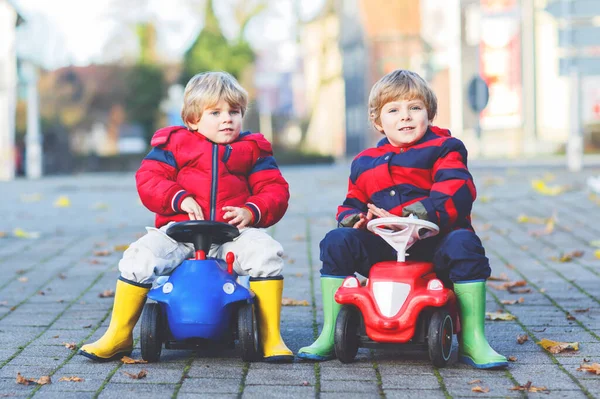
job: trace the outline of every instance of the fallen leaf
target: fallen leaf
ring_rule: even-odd
[[[475,386],[474,388],[473,386],[471,390],[474,392],[482,393],[486,393],[490,391],[491,390],[487,387],[483,388],[480,386]]]
[[[61,273],[58,275],[59,279],[63,280],[67,278],[67,276],[63,273]]]
[[[576,258],[580,258],[584,255],[584,251],[580,250],[576,250],[569,252],[565,253],[561,253],[558,257],[554,256],[550,258],[551,260],[556,261],[563,263],[569,262]]]
[[[52,338],[59,338],[59,335],[54,335],[56,336],[52,336]]]
[[[77,347],[76,343],[63,343],[64,346],[68,349],[74,350],[78,348]]]
[[[15,228],[13,231],[13,235],[18,238],[31,239],[36,239],[40,237],[40,233],[38,232],[28,232],[24,230],[21,228]]]
[[[301,235],[297,235],[293,237],[293,240],[298,241],[303,241],[305,240],[305,236]]]
[[[546,223],[546,219],[538,217],[534,217],[523,214],[522,214],[517,217],[517,222],[520,223],[542,224]]]
[[[486,319],[494,321],[509,321],[514,320],[517,318],[513,315],[508,313],[498,312],[486,312]]]
[[[84,380],[85,379],[75,376],[70,376],[68,377],[64,376],[66,377],[61,377],[59,380],[59,382],[63,381],[72,382],[83,382]]]
[[[574,312],[577,313],[585,313],[589,311],[590,309],[589,307],[585,309],[575,309]]]
[[[509,290],[509,288],[520,287],[526,286],[527,282],[524,280],[519,280],[517,281],[508,281],[501,284],[491,283],[487,283],[488,286],[497,290]]]
[[[28,282],[28,277],[22,277],[18,278],[18,281],[23,283]]]
[[[4,238],[7,237],[8,234],[6,232],[2,231],[0,231],[0,238]]]
[[[121,252],[123,252],[129,248],[129,245],[127,244],[122,244],[120,245],[115,245],[114,247],[114,251]]]
[[[303,277],[303,273],[298,273],[294,274],[295,277],[299,277],[299,278]]]
[[[148,363],[147,361],[140,359],[134,359],[127,356],[123,356],[121,359],[121,362],[125,364],[143,364]]]
[[[303,381],[301,384],[301,386],[310,386],[310,382],[308,381]]]
[[[478,197],[478,201],[481,203],[488,203],[492,201],[492,197],[490,196],[484,196],[486,195]]]
[[[307,300],[295,300],[290,298],[284,297],[282,299],[282,306],[309,306],[309,304]]]
[[[483,382],[479,379],[474,379],[476,380],[473,380],[467,383],[470,385],[478,383],[479,383]]]
[[[560,186],[556,185],[550,186],[546,184],[543,180],[536,179],[532,181],[532,188],[540,194],[547,196],[554,196],[562,194],[568,190],[568,186]]]
[[[522,294],[529,293],[532,291],[531,288],[522,288],[508,287],[507,290],[509,293],[516,294]]]
[[[566,319],[569,320],[574,321],[572,320],[576,320],[576,318],[572,315],[569,313],[566,314]]]
[[[521,385],[510,388],[510,390],[524,391],[533,392],[549,392],[546,387],[537,387],[533,386],[531,381],[528,381],[525,385]]]
[[[109,208],[108,204],[100,202],[93,204],[91,208],[91,209],[96,210],[105,210],[109,209]]]
[[[291,258],[290,257],[287,261],[288,264],[293,264],[295,263],[295,259]]]
[[[20,197],[21,202],[27,203],[38,202],[39,202],[42,198],[41,194],[37,193],[32,193],[34,194],[21,194]]]
[[[551,353],[556,354],[560,353],[564,351],[579,351],[579,346],[578,348],[579,342],[560,342],[547,339],[544,338],[538,342],[538,345],[542,346],[545,350]]]
[[[83,328],[86,329],[88,328],[91,328],[92,326],[92,324],[87,325],[81,327]]]
[[[112,289],[107,289],[97,295],[101,298],[105,298],[114,297],[115,293]]]
[[[134,374],[124,371],[123,373],[128,376],[132,379],[142,379],[146,377],[148,373],[147,374],[147,370],[144,369],[139,372],[140,373]]]
[[[41,377],[37,380],[29,378],[23,377],[19,372],[17,373],[16,382],[17,384],[28,385],[32,383],[40,385],[44,385],[51,384],[51,377],[49,376],[43,376]]]
[[[97,250],[99,251],[94,251],[93,254],[95,256],[109,256],[111,253],[111,251],[107,250]]]
[[[64,196],[60,196],[56,199],[54,203],[54,207],[61,207],[59,208],[69,207],[71,206],[70,199],[66,196],[62,195]]]
[[[517,357],[515,356],[509,356],[508,359],[508,361],[512,362],[516,362],[517,361]]]
[[[502,299],[501,304],[508,305],[513,305],[517,303],[517,300],[503,300]]]
[[[600,364],[598,363],[597,363],[590,364],[583,364],[576,370],[581,371],[588,371],[586,372],[597,374],[595,375],[600,375]]]
[[[510,280],[506,274],[503,273],[499,276],[492,276],[488,277],[488,281],[510,281]]]
[[[600,249],[594,251],[594,256],[599,259],[600,259]]]
[[[529,338],[527,334],[517,335],[517,342],[518,344],[522,344],[527,341],[529,340]]]

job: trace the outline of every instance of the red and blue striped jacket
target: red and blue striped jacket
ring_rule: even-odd
[[[156,132],[151,141],[152,149],[142,162],[136,174],[136,184],[141,201],[148,209],[156,214],[155,226],[160,227],[171,221],[177,222],[189,220],[188,214],[180,209],[183,200],[190,196],[194,197],[202,209],[204,219],[224,222],[222,206],[246,207],[253,213],[253,227],[268,227],[279,221],[287,210],[289,198],[289,187],[282,175],[273,157],[271,144],[259,133],[242,132],[235,142],[226,145],[213,143],[197,132],[192,132],[181,126],[163,128]]]
[[[403,210],[412,208],[423,209],[423,214],[418,216],[437,224],[442,232],[463,228],[472,229],[470,216],[473,203],[476,197],[476,191],[472,177],[467,167],[467,151],[464,145],[459,139],[452,137],[448,130],[430,126],[424,136],[415,144],[405,147],[394,147],[385,137],[376,146],[363,151],[355,157],[352,163],[347,196],[342,205],[338,207],[337,220],[340,225],[350,227],[355,216],[360,213],[367,214],[367,204],[371,203],[396,215],[403,216]]]

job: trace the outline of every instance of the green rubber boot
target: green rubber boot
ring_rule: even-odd
[[[454,283],[454,291],[456,295],[459,307],[461,330],[459,337],[459,360],[476,368],[481,369],[503,368],[508,366],[507,358],[499,354],[490,346],[485,336],[484,324],[485,320],[486,288],[485,281],[467,281]]]
[[[298,351],[297,356],[302,359],[320,361],[332,359],[335,357],[334,346],[334,336],[336,319],[341,307],[334,299],[334,294],[344,281],[345,277],[321,277],[321,285],[324,320],[323,328],[320,335],[312,345],[302,348]]]

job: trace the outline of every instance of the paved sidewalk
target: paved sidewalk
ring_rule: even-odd
[[[456,362],[456,346],[448,368],[434,369],[424,354],[361,349],[355,363],[347,366],[336,360],[320,363],[295,362],[287,365],[242,362],[235,350],[196,353],[184,350],[163,350],[160,363],[125,365],[118,361],[100,364],[91,362],[64,345],[71,343],[80,346],[101,336],[109,323],[112,299],[98,297],[103,291],[113,289],[119,273],[116,268],[122,248],[144,232],[143,226],[152,224],[152,215],[139,203],[132,174],[83,175],[1,183],[0,225],[0,261],[0,397],[85,398],[199,398],[304,398],[308,397],[389,398],[511,397],[584,398],[600,397],[600,376],[576,369],[600,361],[600,259],[596,258],[591,241],[600,240],[600,199],[591,198],[585,187],[585,178],[600,173],[596,168],[574,175],[559,167],[514,169],[494,164],[491,168],[477,167],[473,170],[480,198],[474,208],[474,225],[484,242],[493,266],[493,275],[527,282],[517,293],[489,288],[487,310],[492,313],[500,309],[517,317],[511,321],[488,321],[485,328],[493,346],[501,353],[517,358],[506,371],[479,371]],[[310,306],[283,307],[282,335],[293,351],[312,342],[322,319],[319,286],[318,242],[335,224],[333,219],[337,204],[343,200],[347,183],[348,165],[282,168],[292,187],[291,207],[285,217],[271,232],[286,248],[285,297],[310,302]],[[579,342],[579,351],[550,354],[535,343],[544,338],[564,342]],[[569,185],[571,190],[556,196],[544,196],[532,189],[531,180],[545,178],[549,185]],[[521,214],[530,220],[557,218],[550,234],[541,233],[547,224],[518,223]],[[31,380],[50,375],[51,385],[17,385],[17,373]],[[583,255],[565,263],[553,259],[580,249]],[[509,389],[530,382],[532,387],[547,388],[539,393]],[[125,372],[135,374],[143,369],[148,371],[144,379],[131,379]],[[71,204],[67,207],[53,206],[60,195]],[[84,379],[80,382],[59,380],[73,375]],[[529,340],[519,345],[516,337],[527,334]],[[140,359],[139,345],[131,356]],[[18,236],[35,235],[39,238],[14,237],[15,229]],[[478,385],[485,393],[472,391]],[[134,335],[139,338],[139,324]]]

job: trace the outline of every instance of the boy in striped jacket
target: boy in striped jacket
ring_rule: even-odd
[[[300,349],[298,355],[301,359],[326,360],[334,357],[333,342],[335,322],[340,306],[334,300],[334,294],[346,277],[357,272],[368,277],[370,268],[376,263],[396,259],[395,251],[380,237],[366,230],[367,221],[377,217],[406,216],[411,214],[440,226],[440,235],[417,242],[411,249],[411,260],[433,261],[437,276],[448,284],[452,284],[457,297],[462,328],[459,337],[459,360],[479,369],[507,367],[507,359],[493,350],[487,341],[484,331],[486,288],[485,282],[492,272],[480,239],[473,230],[470,213],[477,193],[467,165],[467,152],[463,143],[450,135],[449,131],[431,125],[437,111],[437,99],[429,85],[416,73],[405,70],[396,70],[383,77],[373,86],[369,98],[369,116],[375,128],[386,136],[375,147],[367,149],[356,156],[352,163],[347,196],[337,213],[338,228],[330,231],[320,243],[321,280],[324,314],[324,324],[320,336],[312,345]]]

